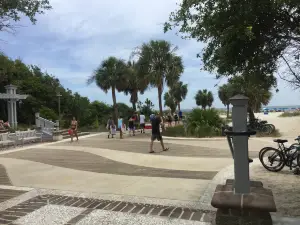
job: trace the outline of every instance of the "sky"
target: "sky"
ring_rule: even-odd
[[[127,61],[135,48],[152,39],[162,39],[170,42],[179,48],[177,52],[183,59],[185,70],[181,77],[183,82],[188,84],[188,95],[181,105],[182,109],[190,109],[196,106],[194,98],[197,91],[201,89],[209,89],[214,95],[215,100],[213,106],[219,108],[224,107],[218,98],[216,85],[222,85],[227,79],[216,80],[215,75],[204,71],[200,71],[202,63],[196,55],[201,52],[205,44],[191,40],[183,40],[172,31],[165,34],[163,30],[163,23],[167,21],[170,13],[176,9],[178,0],[129,0],[125,1],[113,0],[108,1],[98,0],[50,0],[53,9],[37,17],[37,24],[33,25],[25,18],[19,22],[21,26],[14,35],[4,32],[0,32],[1,49],[6,55],[14,59],[19,57],[24,63],[37,65],[43,70],[59,78],[64,87],[88,97],[91,101],[97,100],[112,104],[111,92],[105,93],[94,84],[87,86],[86,82],[88,78],[102,61],[110,56],[118,57]],[[300,105],[300,93],[292,90],[285,81],[278,79],[279,92],[274,94],[270,104],[274,106]],[[157,89],[151,89],[139,96],[139,100],[143,101],[148,97],[158,108]],[[130,105],[129,97],[118,92],[117,101]]]

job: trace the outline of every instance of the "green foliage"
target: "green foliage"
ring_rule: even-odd
[[[211,91],[207,91],[207,89],[203,89],[205,90],[199,90],[196,95],[195,98],[197,106],[201,106],[203,108],[201,109],[206,109],[206,107],[211,107],[214,100],[213,95]]]
[[[100,128],[99,127],[99,123],[98,116],[96,116],[96,118],[93,124],[93,127],[96,129]]]
[[[293,117],[300,116],[300,111],[294,111],[292,112],[285,112],[280,115],[280,117]]]
[[[87,82],[88,84],[95,83],[102,90],[106,93],[111,89],[113,102],[114,111],[113,115],[115,123],[117,123],[118,113],[117,103],[116,96],[116,91],[124,91],[127,87],[127,79],[126,75],[127,69],[126,63],[121,59],[118,59],[114,57],[110,57],[100,63],[100,65],[94,72],[90,77]]]
[[[46,72],[42,72],[40,68],[32,65],[30,66],[25,65],[21,60],[12,60],[4,55],[0,55],[0,65],[5,73],[5,77],[0,84],[0,93],[6,92],[4,86],[11,83],[18,86],[17,92],[21,94],[29,94],[28,98],[18,103],[17,107],[18,123],[26,125],[30,127],[35,124],[35,113],[40,112],[41,116],[50,120],[58,120],[58,101],[57,92],[60,92],[61,96],[61,116],[60,120],[61,128],[69,128],[72,117],[75,116],[79,123],[79,128],[93,129],[96,125],[95,118],[97,118],[100,129],[104,124],[105,126],[108,119],[113,113],[113,107],[102,102],[96,101],[90,103],[89,99],[62,87],[58,79]],[[5,100],[0,100],[0,118],[7,121],[7,106]],[[127,117],[128,113],[132,114],[132,108],[122,103],[118,103],[117,106],[124,117]]]
[[[194,108],[188,115],[187,120],[188,128],[194,130],[192,129],[196,129],[197,126],[201,126],[205,127],[206,126],[211,126],[209,127],[220,129],[223,124],[224,124],[224,120],[220,117],[218,112],[214,109],[202,110],[204,109]]]
[[[56,121],[58,119],[58,115],[55,112],[55,111],[47,107],[43,106],[42,106],[39,112],[40,112],[40,116],[44,118],[47,118],[49,120]]]
[[[178,137],[188,137],[187,133],[183,125],[177,125],[179,126],[169,127],[168,127],[164,130],[163,130],[162,134],[163,136]]]
[[[145,77],[145,76],[140,69],[139,71],[139,62],[134,62],[129,61],[127,64],[127,68],[126,75],[127,79],[126,88],[125,87],[124,92],[126,95],[130,94],[130,101],[132,104],[134,110],[136,110],[136,104],[138,101],[138,93],[139,91],[142,95],[145,92],[148,87],[149,83],[149,82]]]
[[[182,84],[184,83],[180,81],[175,83],[171,86],[171,87],[169,91],[171,96],[174,98],[178,106],[178,110],[180,110],[180,104],[186,97],[188,90],[188,85],[186,84]]]
[[[248,97],[249,98],[249,102],[248,104],[252,110],[257,111],[261,109],[262,105],[267,105],[271,99],[272,95],[271,91],[273,84],[274,80],[272,76],[265,76],[263,80],[259,75],[243,76],[236,76],[230,79],[229,80],[229,89],[228,87],[229,93],[227,94],[231,97],[232,97],[237,94],[242,94]]]
[[[232,96],[233,98],[233,90],[229,89],[232,87],[228,84],[223,84],[225,85],[220,86],[218,90],[218,96],[221,101],[225,106],[230,105],[230,102],[229,100]]]
[[[216,110],[212,109],[205,110],[196,108],[198,109],[194,109],[187,115],[186,126],[186,127],[181,125],[173,127],[167,127],[163,134],[163,135],[168,136],[179,137],[177,136],[186,137],[199,137],[197,138],[206,137],[222,136],[221,129],[221,128],[225,123],[225,121],[221,118]]]
[[[148,118],[151,114],[155,113],[154,112],[153,107],[154,109],[154,103],[153,105],[152,101],[147,98],[144,103],[143,105],[142,102],[139,101],[138,104],[138,108],[141,114],[146,115],[144,116]]]
[[[170,108],[171,112],[171,114],[175,114],[174,113],[176,109],[176,101],[172,95],[168,92],[166,92],[164,96],[164,106],[166,106]]]
[[[36,16],[39,14],[43,14],[45,10],[49,10],[52,8],[48,0],[3,0],[1,1],[0,12],[0,30],[6,30],[10,31],[17,27],[11,23],[11,20],[15,22],[20,21],[21,17],[25,15],[25,16],[29,18],[32,23],[35,24],[37,20],[36,21]]]
[[[162,95],[165,84],[170,87],[179,80],[180,76],[184,70],[182,59],[181,57],[175,54],[177,47],[173,47],[169,42],[162,40],[152,40],[149,42],[144,44],[140,47],[133,54],[139,56],[139,67],[140,73],[145,75],[145,80],[149,81],[150,85],[158,89],[158,93],[159,107],[161,116],[163,112],[162,107]]]
[[[277,68],[277,61],[288,48],[299,46],[300,42],[300,5],[298,0],[280,1],[268,0],[264,1],[252,0],[245,1],[227,0],[194,0],[196,1],[183,0],[175,12],[171,13],[169,21],[164,26],[165,32],[176,26],[182,34],[208,44],[203,52],[202,57],[205,69],[220,75],[227,75],[250,74],[253,72],[260,72],[260,76],[273,75]]]

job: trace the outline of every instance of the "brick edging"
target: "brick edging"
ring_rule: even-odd
[[[97,209],[136,214],[166,217],[177,219],[189,220],[205,222],[211,222],[214,218],[216,212],[198,209],[184,208],[180,207],[138,203],[119,201],[89,198],[65,196],[63,195],[53,195],[40,195],[30,199],[12,207],[0,212],[0,224],[13,224],[14,221],[49,204],[52,205],[67,206],[85,208],[86,210],[66,223],[65,225],[69,225],[77,223],[78,221],[82,219],[90,213]]]

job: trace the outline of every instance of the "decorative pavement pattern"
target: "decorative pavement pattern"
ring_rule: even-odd
[[[159,143],[155,143],[156,154],[149,154],[149,139],[145,137],[127,138],[123,140],[115,139],[107,139],[105,135],[80,137],[80,141],[71,143],[67,140],[56,143],[32,146],[18,150],[10,150],[0,153],[0,185],[7,187],[0,190],[0,224],[23,225],[40,225],[103,224],[126,224],[172,224],[209,225],[214,218],[215,212],[198,204],[201,198],[208,196],[205,191],[209,185],[209,183],[222,168],[232,164],[232,159],[225,139],[209,143],[200,142],[178,141],[166,140],[166,146],[170,147],[170,151],[161,153]],[[18,198],[19,195],[26,195],[25,191],[17,190],[19,186],[49,189],[57,189],[59,192],[51,192],[40,193],[2,208],[1,205]],[[88,193],[96,192],[101,194],[97,197],[67,196],[62,191],[71,191],[84,193],[84,189]],[[104,194],[120,196],[118,198],[106,199]],[[131,195],[142,201],[131,200]],[[250,152],[250,156],[257,155],[257,152]],[[146,198],[156,199],[147,202]],[[209,196],[205,201],[209,202]],[[12,190],[15,185],[16,189]]]
[[[20,224],[19,221],[25,221],[27,215],[47,206],[66,206],[74,208],[79,208],[78,214],[63,224],[68,225],[74,225],[91,213],[96,210],[104,210],[109,211],[143,215],[156,216],[177,219],[204,222],[211,222],[215,214],[214,212],[207,211],[203,210],[159,205],[147,204],[143,204],[119,201],[115,201],[96,199],[56,195],[41,195],[36,197],[35,197],[0,212],[0,224]],[[30,222],[27,218],[27,223],[30,224]]]

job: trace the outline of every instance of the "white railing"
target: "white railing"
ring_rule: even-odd
[[[41,117],[40,117],[39,113],[36,113],[35,116],[35,123],[36,127],[41,129],[42,132],[47,134],[52,135],[55,130],[59,127],[59,123],[58,121],[54,122]]]

